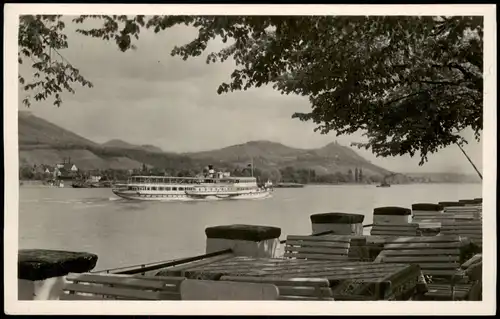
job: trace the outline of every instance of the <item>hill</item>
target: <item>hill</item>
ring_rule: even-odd
[[[69,157],[80,169],[136,169],[141,168],[143,164],[161,169],[182,170],[200,170],[208,164],[213,164],[221,168],[232,169],[246,167],[253,158],[255,169],[266,170],[278,170],[289,169],[313,171],[316,175],[339,174],[348,174],[358,168],[362,168],[364,176],[383,176],[391,173],[367,161],[350,148],[336,143],[331,143],[321,148],[313,149],[300,149],[269,141],[253,141],[216,150],[178,154],[174,153],[166,153],[157,147],[150,145],[136,145],[115,139],[102,144],[98,144],[42,119],[28,113],[19,112],[19,139],[20,163],[25,165],[42,164],[53,165]]]
[[[82,137],[68,130],[62,128],[41,118],[37,117],[26,111],[20,111],[18,114],[18,130],[19,146],[43,146],[41,145],[49,146],[65,147],[80,146],[98,146],[98,144],[92,141]]]
[[[164,153],[164,151],[160,148],[153,145],[137,145],[131,144],[119,139],[114,139],[100,145],[104,146],[102,147],[107,147],[125,149],[135,149],[158,153]]]
[[[192,168],[202,168],[202,163],[197,163],[182,155],[150,151],[147,147],[130,147],[119,143],[107,146],[99,144],[75,134],[68,130],[35,116],[28,112],[19,112],[18,120],[19,154],[20,165],[27,165],[40,164],[53,165],[69,158],[81,169],[85,170],[94,169],[140,169],[143,163],[150,167],[170,167],[175,169]]]
[[[217,150],[192,153],[184,153],[184,155],[194,159],[201,159],[211,161],[215,163],[221,160],[226,162],[230,162],[236,165],[245,166],[253,159],[255,167],[264,168],[284,168],[288,166],[300,169],[308,169],[313,170],[318,174],[333,174],[339,172],[345,174],[350,170],[353,171],[357,168],[362,168],[366,175],[370,175],[381,176],[389,174],[390,172],[369,162],[359,155],[353,150],[347,147],[334,142],[317,149],[300,149],[289,147],[279,143],[267,141],[252,141],[246,143],[227,147]]]

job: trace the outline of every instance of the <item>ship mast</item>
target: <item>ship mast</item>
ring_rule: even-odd
[[[251,175],[253,178],[254,174],[254,167],[253,156],[251,159]]]

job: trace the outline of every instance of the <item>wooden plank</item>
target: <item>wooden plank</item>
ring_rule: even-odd
[[[74,281],[98,284],[102,284],[115,285],[133,288],[161,289],[167,288],[176,289],[184,278],[181,279],[177,278],[157,280],[145,279],[137,277],[133,277],[124,275],[100,274],[99,275],[87,274],[82,274],[76,275],[72,274],[67,276],[67,281]]]
[[[332,236],[328,235],[320,236],[304,236],[290,235],[288,236],[287,237],[287,243],[290,239],[290,241],[297,241],[301,240],[308,241],[316,241],[337,242],[350,243],[351,239],[347,236],[338,236],[340,235]]]
[[[451,286],[448,284],[439,284],[429,283],[428,285],[428,289],[431,290],[446,290],[446,289],[450,290]],[[473,284],[455,284],[454,289],[457,291],[469,291]]]
[[[417,237],[418,231],[417,227],[416,229],[410,230],[403,230],[383,229],[373,229],[370,231],[370,235],[374,236],[387,237],[387,235],[379,235],[382,234],[404,234],[402,235],[396,235],[394,236],[403,237]]]
[[[420,268],[423,269],[455,269],[455,270],[459,268],[460,267],[460,263],[454,262],[451,262],[447,263],[419,263]]]
[[[408,237],[412,237],[417,235],[417,233],[416,231],[412,232],[396,231],[382,230],[372,230],[371,233],[372,235],[389,236],[395,236],[393,237],[399,236]]]
[[[290,240],[292,241],[287,241],[287,245],[292,245],[306,247],[306,246],[313,247],[323,247],[342,248],[349,248],[351,244],[344,242],[333,242],[329,241],[325,242],[314,242],[302,241]]]
[[[406,255],[419,256],[440,255],[460,255],[460,250],[458,249],[425,249],[423,250],[392,250],[384,251],[384,255],[387,256]]]
[[[64,290],[74,292],[79,292],[110,296],[123,297],[132,298],[138,300],[162,300],[166,298],[163,298],[169,294],[160,292],[154,292],[139,290],[116,288],[112,287],[91,285],[73,284],[69,284],[64,287]]]
[[[458,226],[482,226],[482,221],[459,221],[449,222],[447,221],[442,223],[443,225]]]
[[[307,271],[311,272],[318,271],[330,271],[347,270],[366,269],[370,270],[394,268],[395,266],[391,265],[391,266],[381,264],[377,264],[369,263],[371,265],[363,265],[349,264],[349,260],[345,259],[346,260],[340,260],[336,262],[326,261],[323,260],[322,262],[328,262],[327,264],[311,265],[306,264],[302,267],[283,267],[277,270],[280,274],[285,273],[289,273],[293,271]],[[269,274],[271,272],[265,272]]]
[[[105,299],[103,296],[99,295],[86,295],[76,294],[62,293],[60,297],[60,300],[118,300],[116,299]]]
[[[441,233],[444,234],[456,234],[461,236],[462,237],[467,237],[471,236],[475,237],[482,238],[483,234],[482,232],[471,232],[453,231],[445,231]]]
[[[456,255],[458,256],[422,256],[412,257],[406,256],[396,257],[392,256],[383,258],[383,262],[402,263],[420,263],[443,262],[457,262],[460,260],[460,256]]]
[[[449,235],[447,236],[441,236],[419,237],[411,237],[399,238],[391,240],[386,242],[387,244],[406,243],[439,243],[452,242],[456,242],[460,240],[460,236],[455,236]]]
[[[290,286],[278,286],[278,288],[280,295],[306,296],[315,297],[333,297],[333,293],[329,287],[312,287]]]
[[[235,272],[241,273],[246,272],[247,274],[256,273],[263,271],[267,272],[284,268],[282,267],[291,268],[302,268],[306,269],[317,264],[324,265],[324,262],[318,261],[314,262],[310,261],[300,260],[299,259],[297,263],[295,260],[282,259],[289,262],[285,263],[281,263],[277,264],[273,263],[265,264],[249,264],[241,265],[237,264],[230,267],[226,265],[212,265],[212,268],[205,267],[200,269],[193,269],[194,271],[205,272],[219,272],[222,274],[229,274]]]
[[[382,223],[380,224],[374,224],[372,227],[372,228],[377,227],[388,227],[403,228],[407,229],[408,228],[414,228],[418,227],[418,224],[414,223],[398,224],[390,224]]]
[[[438,277],[442,276],[444,277],[448,277],[452,276],[457,275],[457,277],[460,277],[460,272],[459,274],[458,270],[452,269],[454,270],[432,269],[423,269],[422,272],[427,275],[430,275]]]
[[[475,216],[471,214],[462,213],[460,214],[442,214],[436,215],[438,214],[431,215],[433,214],[425,215],[416,215],[412,217],[415,218],[417,217],[420,218],[437,218],[452,219],[457,217],[458,216],[465,216],[463,217],[471,216]]]
[[[364,280],[367,282],[381,282],[385,280],[383,279],[393,274],[390,272],[384,271],[367,273],[369,272],[350,272],[346,271],[342,272],[329,272],[325,271],[323,272],[314,272],[310,275],[316,276],[315,277],[319,276],[323,276],[330,281],[356,280]]]
[[[405,232],[411,233],[417,231],[418,227],[406,228],[387,227],[373,227],[371,230],[372,233],[374,230],[383,231],[388,231]]]
[[[268,265],[273,265],[271,264],[255,261],[241,261],[233,260],[235,261],[220,263],[215,263],[204,265],[196,265],[192,267],[188,268],[187,267],[183,270],[178,272],[173,273],[181,273],[181,275],[184,271],[201,270],[205,270],[209,271],[214,270],[225,269],[230,270],[228,269],[249,268],[262,267]],[[167,270],[164,272],[168,272],[168,268]]]
[[[455,232],[446,232],[446,234],[452,234],[450,233],[456,234],[460,234],[462,238],[466,238],[470,239],[472,238],[481,239],[483,238],[483,234],[481,233],[473,233]]]
[[[349,250],[347,249],[335,249],[319,247],[320,248],[314,247],[292,247],[288,246],[286,247],[285,248],[285,252],[300,252],[317,253],[332,254],[345,255],[347,254]]]
[[[441,231],[466,231],[464,232],[470,231],[477,232],[481,232],[483,231],[482,227],[478,226],[474,226],[462,227],[459,226],[455,227],[446,226],[441,228]]]
[[[334,298],[327,297],[319,299],[315,297],[297,296],[281,296],[280,294],[279,300],[298,301],[334,301]]]
[[[172,273],[186,269],[190,269],[193,267],[195,267],[210,264],[223,260],[234,258],[236,256],[232,253],[227,253],[229,254],[225,254],[212,257],[204,259],[197,261],[191,262],[184,264],[165,269],[159,272],[160,273]]]
[[[460,248],[464,246],[464,244],[460,242],[446,242],[444,243],[411,243],[407,244],[401,243],[403,244],[385,244],[383,249],[386,250],[399,250],[420,249],[424,249],[428,248],[433,249],[441,249],[456,248]]]
[[[280,273],[280,276],[287,277],[325,277],[331,280],[334,278],[342,280],[348,279],[359,278],[365,278],[369,280],[377,280],[377,278],[383,278],[387,277],[390,273],[394,272],[398,272],[405,268],[396,267],[392,269],[387,268],[383,269],[355,268],[350,269],[344,268],[316,269],[311,270],[307,270],[301,273],[296,271],[286,270]]]
[[[418,229],[422,230],[431,229],[440,229],[442,225],[441,226],[441,222],[435,222],[432,221],[428,222],[423,222],[419,223],[419,225]]]
[[[450,227],[445,227],[440,229],[442,230],[440,231],[453,231],[468,232],[477,233],[481,233],[484,231],[480,228],[466,228]]]
[[[287,279],[280,277],[262,277],[240,276],[224,276],[220,278],[220,280],[235,281],[249,282],[262,283],[270,283],[274,284],[278,286],[292,286],[299,285],[297,286],[316,287],[328,287],[329,283],[327,279],[323,278],[293,278]]]
[[[181,282],[187,278],[180,276],[139,276],[137,277],[144,280],[159,281],[171,282],[173,283],[178,282],[179,285]]]
[[[445,226],[440,229],[444,230],[461,231],[465,231],[482,232],[482,230],[483,230],[481,226],[469,226],[465,227],[457,226]]]
[[[419,228],[417,227],[406,228],[402,227],[372,227],[371,231],[375,230],[382,231],[391,231],[410,232],[417,232],[415,231]]]
[[[322,254],[302,253],[292,253],[286,252],[283,256],[289,258],[306,259],[327,260],[346,260],[348,256],[347,255],[347,251],[345,255],[338,255]]]
[[[184,300],[277,300],[279,296],[279,290],[275,285],[266,283],[253,283],[243,282],[221,281],[199,280],[191,280],[187,279],[181,283],[181,299]]]

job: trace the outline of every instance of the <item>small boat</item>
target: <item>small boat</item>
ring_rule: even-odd
[[[377,185],[377,187],[391,187],[391,185],[386,182],[382,182],[381,184]]]
[[[88,187],[85,182],[78,181],[74,181],[76,182],[73,182],[71,186],[74,188],[86,188]]]

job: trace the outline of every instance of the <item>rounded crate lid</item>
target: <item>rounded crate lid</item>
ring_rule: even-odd
[[[374,209],[373,214],[374,215],[395,215],[400,216],[411,215],[411,209],[402,207],[392,206],[388,206],[386,207],[379,207]]]
[[[69,273],[78,273],[87,272],[93,269],[97,265],[98,255],[85,252],[77,252],[56,250],[38,249],[21,249],[18,253],[18,278],[26,280],[35,281],[44,280],[49,278],[65,276]]]
[[[444,208],[441,205],[432,203],[417,203],[412,205],[412,210],[421,211],[440,211]]]
[[[458,203],[469,204],[474,204],[477,202],[473,199],[462,199],[458,201],[460,202]]]
[[[441,202],[437,203],[443,207],[461,206],[465,206],[465,204],[460,202],[446,201]]]
[[[336,212],[331,212],[327,213],[320,213],[314,214],[310,216],[311,222],[315,224],[358,224],[363,222],[365,216],[361,214],[346,213]]]
[[[232,225],[225,225],[209,227],[205,228],[205,233],[208,239],[209,238],[232,239],[237,240],[255,241],[256,242],[271,239],[279,238],[281,234],[281,228],[269,226],[252,225],[234,224]]]

